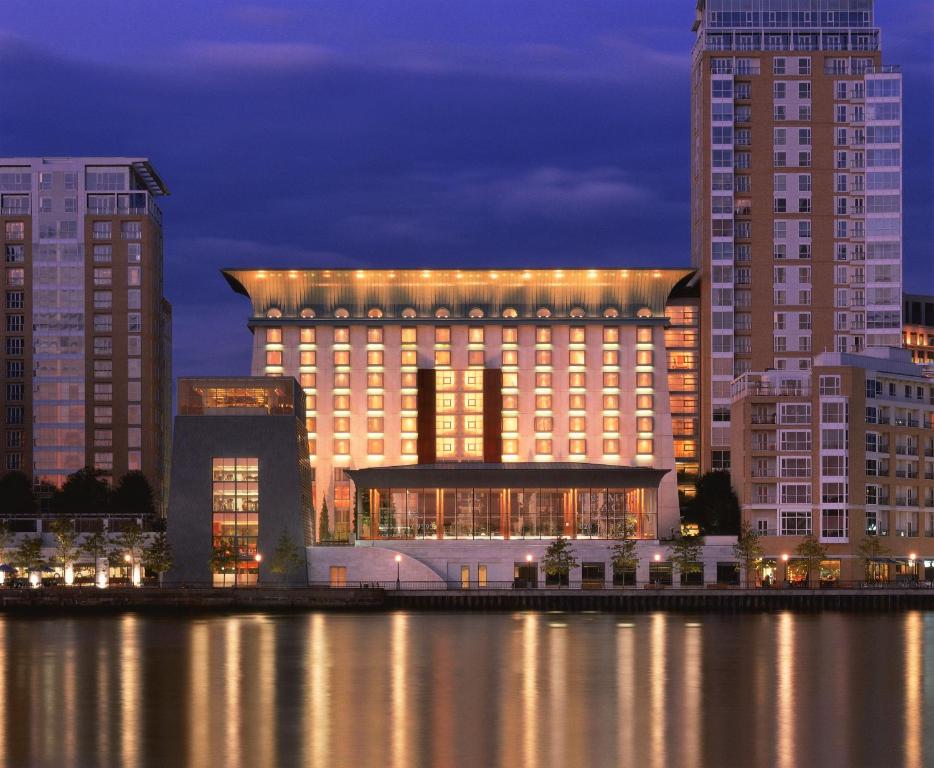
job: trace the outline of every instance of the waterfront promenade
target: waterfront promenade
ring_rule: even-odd
[[[372,584],[338,587],[319,585],[304,587],[192,588],[133,588],[53,587],[0,590],[0,612],[45,612],[146,611],[180,613],[203,611],[292,611],[315,610],[336,611],[431,610],[454,611],[541,610],[631,612],[663,610],[682,611],[887,610],[910,608],[934,608],[934,589],[925,585],[849,585],[815,588],[672,587],[658,588],[653,586],[606,589],[526,588],[427,588]]]

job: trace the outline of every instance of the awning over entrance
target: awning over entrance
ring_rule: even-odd
[[[366,468],[346,471],[359,490],[382,488],[528,488],[542,487],[574,489],[579,488],[658,488],[662,478],[670,470],[585,463],[518,463],[446,462],[442,463]]]

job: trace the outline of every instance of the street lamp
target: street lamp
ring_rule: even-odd
[[[402,558],[400,554],[396,554],[394,559],[397,566],[396,591],[401,589],[400,575],[401,561]]]
[[[656,587],[660,586],[660,573],[659,569],[656,569],[656,574],[655,581]],[[658,564],[661,560],[661,556],[658,552],[654,556],[654,561]]]
[[[532,576],[531,565],[533,561],[533,555],[530,553],[526,555],[527,568],[526,579],[528,588],[532,588]]]

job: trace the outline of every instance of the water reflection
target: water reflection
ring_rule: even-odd
[[[861,760],[919,768],[933,762],[924,727],[934,708],[934,685],[924,685],[934,633],[934,613],[910,612],[898,615],[801,615],[705,616],[702,620],[664,613],[637,616],[512,614],[476,615],[384,614],[366,615],[211,616],[191,619],[135,616],[51,620],[0,617],[0,768],[24,766],[300,766],[551,765],[765,765],[852,764]]]

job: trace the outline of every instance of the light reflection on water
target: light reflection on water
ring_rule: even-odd
[[[934,763],[934,613],[914,612],[882,614],[683,615],[659,613],[631,616],[527,613],[505,614],[242,615],[177,618],[132,615],[60,619],[0,617],[0,768],[112,766],[392,766],[716,766],[901,765],[918,768]]]

